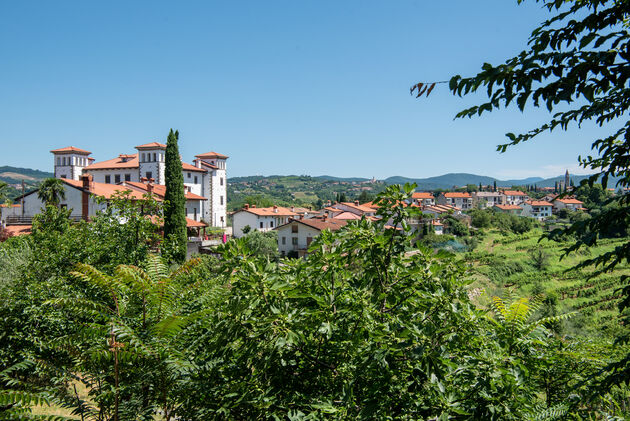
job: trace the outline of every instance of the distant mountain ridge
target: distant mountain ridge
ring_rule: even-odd
[[[0,181],[2,181],[11,184],[21,183],[22,179],[28,184],[41,181],[47,178],[54,177],[54,174],[38,170],[27,168],[22,168],[10,166],[0,166]]]

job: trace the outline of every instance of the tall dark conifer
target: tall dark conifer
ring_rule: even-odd
[[[179,133],[171,129],[168,135],[165,160],[165,184],[166,188],[164,204],[164,234],[168,250],[171,254],[170,258],[174,261],[178,262],[182,262],[186,259],[187,242],[187,238],[185,208],[185,197],[183,180],[182,165],[178,148],[178,139]]]

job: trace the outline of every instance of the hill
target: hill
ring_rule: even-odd
[[[0,181],[8,184],[8,187],[5,192],[10,200],[18,196],[22,193],[22,182],[24,182],[24,190],[29,191],[35,189],[43,180],[54,176],[54,174],[38,170],[26,168],[21,168],[9,166],[2,166],[0,169]]]

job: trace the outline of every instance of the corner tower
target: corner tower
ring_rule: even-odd
[[[153,178],[156,184],[165,184],[165,155],[166,145],[155,142],[145,144],[134,147],[138,150],[139,168],[139,179],[145,177],[149,179]]]
[[[202,185],[202,194],[206,199],[204,202],[202,214],[205,220],[210,226],[225,228],[227,221],[227,190],[226,163],[228,156],[214,152],[209,152],[202,154],[196,155],[195,166],[206,171]]]
[[[71,146],[50,151],[54,156],[54,174],[55,178],[61,178],[73,180],[79,180],[82,174],[83,169],[90,164],[93,158],[89,158],[91,152]]]

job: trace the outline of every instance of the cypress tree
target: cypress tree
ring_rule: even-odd
[[[179,133],[171,129],[168,136],[165,158],[165,185],[166,189],[164,203],[164,235],[171,261],[182,262],[186,259],[187,243],[187,234],[185,210],[185,201],[184,184],[181,159],[178,149],[178,139]]]

